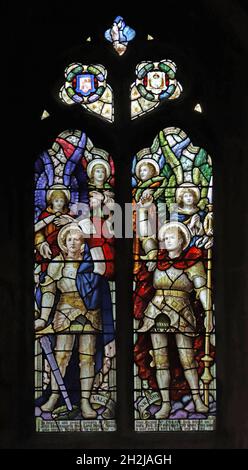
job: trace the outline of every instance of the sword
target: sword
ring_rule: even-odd
[[[59,368],[53,352],[52,350],[51,343],[49,337],[45,336],[41,336],[39,340],[42,348],[45,354],[52,371],[61,393],[65,401],[68,410],[72,412],[72,405],[69,397]]]

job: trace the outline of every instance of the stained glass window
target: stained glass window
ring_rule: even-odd
[[[245,280],[247,273],[245,258],[247,243],[245,212],[246,214],[247,158],[244,119],[247,112],[245,100],[247,86],[245,53],[247,48],[244,7],[248,3],[227,1],[223,16],[223,2],[197,2],[196,7],[189,2],[166,4],[166,8],[139,5],[139,13],[122,11],[123,4],[114,4],[114,9],[89,2],[62,8],[61,2],[45,8],[34,1],[26,10],[25,3],[6,3],[10,7],[4,23],[12,25],[3,51],[15,66],[15,72],[8,72],[8,93],[3,93],[9,118],[3,138],[6,148],[2,155],[2,225],[1,236],[2,244],[0,289],[1,307],[0,377],[1,417],[0,447],[9,448],[123,448],[146,449],[185,448],[248,447],[247,423],[247,376],[245,372],[247,352],[247,326]],[[49,397],[50,367],[37,335],[35,347],[33,277],[34,259],[33,214],[36,205],[35,225],[47,204],[34,204],[34,166],[37,158],[36,174],[48,166],[41,156],[46,151],[56,159],[55,139],[65,130],[77,129],[91,139],[96,148],[103,149],[115,159],[115,201],[123,206],[132,202],[131,193],[132,162],[134,155],[141,157],[141,149],[148,160],[154,138],[168,126],[182,128],[192,143],[192,150],[180,154],[189,166],[193,147],[199,147],[213,158],[214,243],[212,264],[216,325],[216,380],[214,336],[211,332],[210,355],[210,372],[214,378],[209,384],[209,411],[198,421],[191,415],[171,413],[164,421],[164,426],[176,426],[179,432],[164,432],[160,421],[153,413],[145,420],[140,414],[134,392],[145,401],[145,390],[159,393],[158,401],[150,411],[158,412],[161,407],[159,388],[148,388],[148,378],[140,378],[138,368],[133,356],[133,294],[145,297],[145,290],[137,291],[138,285],[145,286],[137,274],[133,280],[133,238],[129,227],[129,238],[124,237],[124,209],[122,213],[123,238],[116,242],[115,279],[108,280],[114,309],[116,304],[116,338],[117,404],[115,416],[117,432],[62,432],[68,425],[68,414],[57,420],[54,411],[65,404],[62,394],[52,413],[44,417],[39,409]],[[63,70],[72,63],[84,65],[103,65],[107,72],[106,83],[111,86],[114,100],[114,123],[78,103],[67,104],[60,99],[59,92],[66,81]],[[176,78],[184,88],[179,98],[165,100],[149,111],[131,120],[130,86],[136,81],[136,65],[142,62],[157,62],[169,59],[177,65]],[[111,29],[116,15],[122,15],[126,24],[136,31],[136,35],[128,44],[124,55],[119,55],[112,42],[104,38],[105,31]],[[181,378],[182,388],[187,386],[180,362],[172,357],[171,388],[170,401],[173,408],[184,411],[183,402],[189,398],[174,396],[173,387]],[[75,364],[75,377],[79,379],[79,360],[76,337],[73,351],[64,380],[72,406],[80,406],[79,400],[75,400],[67,386],[70,372]],[[201,392],[205,365],[202,359],[205,348],[198,354],[201,334],[193,338]],[[215,379],[217,383],[217,404],[216,431],[185,432],[184,429],[208,427],[215,408]],[[178,148],[172,144],[171,162],[164,171],[175,173],[177,166],[171,168]],[[208,165],[204,162],[194,169],[194,178],[205,173]],[[93,426],[94,419],[86,419],[83,426],[80,414],[75,427]],[[172,200],[171,206],[178,205],[168,183],[166,197]],[[133,432],[138,427],[157,428],[157,432]],[[35,432],[36,421],[38,429],[52,427],[61,432]],[[143,258],[144,274],[152,277],[155,271],[148,271],[147,260]],[[55,184],[68,185],[59,180],[46,183],[46,192]],[[168,222],[182,222],[178,211],[178,221],[174,210]],[[34,345],[36,350],[36,387],[34,383]],[[134,163],[133,181],[136,186],[139,182]],[[135,322],[135,329],[143,328],[142,318]],[[73,212],[74,196],[70,195],[70,212]],[[194,179],[194,184],[202,192],[203,185]],[[153,191],[159,183],[156,169]],[[188,182],[183,179],[176,184],[176,189]],[[193,464],[202,465],[202,455]],[[169,352],[177,354],[177,350],[170,345]],[[97,419],[103,427],[100,410]],[[34,395],[36,399],[36,419],[34,413]],[[135,344],[142,332],[135,334]],[[83,218],[83,207],[77,217]],[[203,263],[208,275],[208,262]],[[79,381],[75,386],[80,395]],[[56,334],[49,334],[51,342]],[[139,247],[144,249],[138,236]],[[86,173],[87,185],[91,181]],[[147,256],[145,249],[140,255]],[[159,169],[162,164],[157,157]],[[230,84],[235,93],[230,93]]]
[[[206,150],[193,144],[188,136],[179,128],[171,127],[160,131],[149,148],[139,151],[133,160],[134,247],[134,391],[135,431],[206,431],[215,429],[216,393],[214,316],[214,306],[212,300],[212,254],[213,232],[212,181],[212,166],[211,159]]]
[[[212,250],[213,240],[212,163],[207,151],[193,144],[183,130],[175,127],[167,127],[158,133],[150,147],[139,150],[132,163],[133,200],[134,362],[134,430],[139,431],[215,430],[216,392],[214,309],[212,294]],[[115,207],[114,184],[114,163],[108,152],[95,146],[82,130],[66,130],[57,136],[52,146],[38,157],[35,166],[35,270],[35,369],[36,427],[39,432],[60,431],[115,431],[116,382],[115,328],[114,230],[112,224]],[[64,105],[78,105],[110,123],[114,122],[114,94],[107,78],[109,71],[104,65],[90,61],[87,55],[86,64],[76,61],[67,66],[64,73],[65,80],[58,94]],[[157,59],[136,62],[135,80],[130,87],[130,121],[148,113],[169,100],[174,101],[181,97],[183,89],[177,78],[177,65],[170,59]],[[104,35],[120,57],[125,53],[129,42],[135,38],[135,32],[119,15]],[[152,45],[153,36],[147,34],[145,44]],[[191,111],[203,112],[199,102]],[[49,112],[43,111],[42,120],[49,116]],[[125,372],[121,363],[117,366]],[[86,41],[91,43],[91,35]]]
[[[37,158],[35,166],[35,271],[35,367],[36,429],[41,432],[56,431],[115,431],[116,382],[115,377],[115,292],[114,269],[114,238],[110,219],[111,209],[114,203],[114,165],[112,157],[104,150],[95,147],[83,131],[76,130],[72,131],[67,130],[58,135],[51,148],[44,152]]]

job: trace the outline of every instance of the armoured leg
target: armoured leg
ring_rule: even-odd
[[[192,345],[192,339],[182,334],[176,334],[176,341],[178,349],[180,359],[182,366],[184,370],[185,377],[190,387],[196,411],[201,413],[205,413],[208,411],[208,407],[202,402],[199,392],[199,380],[197,370],[197,366],[194,357],[194,353]]]
[[[83,418],[88,419],[97,418],[97,413],[91,406],[90,401],[90,397],[94,379],[95,372],[94,368],[95,364],[95,348],[96,338],[94,334],[81,334],[79,340],[79,360],[80,372],[81,394],[81,410]]]
[[[158,419],[165,419],[169,416],[171,408],[169,393],[170,377],[169,366],[168,353],[167,342],[168,342],[166,334],[156,333],[151,335],[151,337],[153,348],[154,359],[156,367],[156,375],[157,381],[162,399],[162,404],[160,410],[154,415]]]
[[[65,376],[66,370],[71,357],[73,345],[74,344],[75,336],[70,334],[58,335],[57,336],[55,350],[55,357],[62,376],[63,377]],[[52,392],[47,402],[40,407],[44,411],[53,411],[60,396],[59,389],[58,385],[53,374],[51,376],[51,386]]]
[[[156,317],[161,313],[159,309],[151,302],[150,301],[144,313],[143,322],[143,323],[142,327],[137,330],[139,332],[146,332],[151,328],[154,326]]]

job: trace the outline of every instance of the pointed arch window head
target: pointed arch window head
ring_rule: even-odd
[[[100,116],[110,122],[114,122],[114,113],[113,94],[112,89],[107,82],[107,71],[105,67],[99,64],[83,65],[80,63],[72,63],[65,70],[65,76],[66,80],[60,91],[60,99],[65,103],[69,105],[75,104],[79,104],[87,110]]]
[[[138,64],[135,71],[136,75],[136,80],[131,86],[131,118],[134,119],[149,112],[161,104],[164,100],[173,100],[179,98],[182,92],[182,85],[176,80],[176,72],[177,68],[175,63],[170,60],[162,60],[158,62],[144,61]]]

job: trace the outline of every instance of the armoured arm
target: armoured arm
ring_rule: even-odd
[[[147,237],[152,235],[152,227],[149,218],[148,209],[144,208],[139,208],[136,215],[137,215],[137,230],[139,237]]]
[[[196,276],[192,279],[194,284],[197,297],[199,298],[203,307],[205,311],[209,310],[211,307],[211,302],[210,289],[207,288],[206,283],[206,279],[200,276]]]
[[[158,245],[157,240],[152,236],[149,236],[145,237],[141,237],[141,241],[142,247],[146,254],[146,256],[140,258],[145,259],[153,259],[157,257]]]
[[[157,240],[153,237],[142,237],[141,239],[142,247],[146,254],[145,256],[140,256],[141,259],[147,261],[147,265],[148,271],[152,271],[155,270],[156,266],[156,262],[158,251],[158,247]]]
[[[207,281],[206,272],[204,266],[202,262],[198,262],[198,263],[188,270],[189,277],[190,277],[195,287],[196,295],[200,300],[206,315],[205,318],[205,326],[207,331],[209,332],[213,330],[213,320],[212,301],[211,290],[207,285]]]
[[[147,262],[148,270],[153,270],[150,262],[152,261],[154,265],[153,260],[157,258],[158,244],[154,234],[154,228],[152,227],[152,223],[149,217],[149,213],[148,209],[143,208],[138,210],[138,222],[137,220],[138,228],[138,236],[140,240],[143,249],[145,253],[145,256],[141,256],[141,259],[148,260],[149,264]]]
[[[38,331],[42,329],[46,326],[48,320],[52,309],[54,304],[56,289],[56,284],[54,280],[47,275],[44,284],[46,285],[41,285],[42,298],[41,301],[41,311],[40,318],[38,318],[35,322],[35,330]]]

